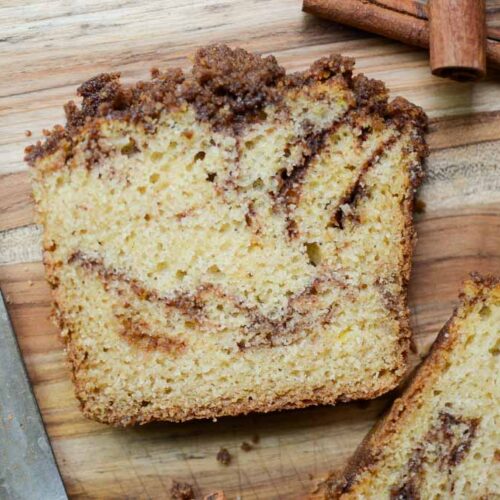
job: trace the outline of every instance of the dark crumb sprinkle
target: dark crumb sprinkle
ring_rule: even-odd
[[[254,434],[256,435],[253,435],[251,439],[252,443],[256,444],[259,443],[260,439],[260,436],[258,434]]]
[[[216,456],[217,461],[226,466],[230,464],[232,456],[226,448],[220,448],[220,449]]]
[[[248,452],[252,450],[253,448],[253,446],[249,443],[245,441],[240,446],[243,451]]]
[[[170,491],[170,495],[172,500],[194,500],[195,496],[192,485],[188,483],[179,482],[175,480],[172,481],[172,486]]]
[[[416,199],[415,202],[415,212],[420,214],[425,213],[426,209],[426,204],[423,200],[419,199]]]
[[[31,137],[32,136],[32,132],[30,130],[26,130],[25,132],[25,136],[27,137]]]
[[[313,480],[314,479],[314,475],[312,473],[308,473],[308,476],[309,480]]]

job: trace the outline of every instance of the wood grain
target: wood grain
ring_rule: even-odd
[[[31,190],[29,180],[29,176],[24,172],[20,172],[5,175],[1,177],[1,183],[2,195],[0,199],[0,231],[23,226],[32,223],[34,215],[31,199]]]
[[[471,270],[500,273],[500,87],[493,78],[474,86],[444,81],[430,75],[426,52],[301,14],[301,1],[223,0],[130,2],[126,0],[90,0],[83,3],[30,1],[22,3],[7,1],[0,8],[0,70],[9,77],[0,80],[0,284],[9,301],[9,309],[41,410],[71,498],[168,498],[172,479],[191,482],[198,496],[223,488],[229,498],[296,498],[305,496],[329,470],[341,466],[391,399],[391,395],[372,402],[202,422],[145,426],[137,429],[117,430],[85,420],[80,413],[73,393],[58,332],[49,320],[50,292],[44,280],[39,243],[40,234],[33,222],[28,175],[22,160],[24,146],[40,137],[40,131],[62,119],[62,104],[73,96],[77,84],[101,71],[121,70],[126,80],[146,77],[151,66],[187,65],[187,57],[197,46],[213,41],[230,42],[258,52],[274,53],[289,70],[298,70],[331,51],[357,57],[357,67],[372,77],[384,79],[394,94],[400,94],[423,106],[432,119],[428,140],[431,148],[427,178],[418,195],[427,208],[416,216],[419,236],[410,290],[412,325],[420,354],[425,352],[456,303],[459,284]],[[226,468],[214,459],[221,446],[228,448],[234,461]],[[261,441],[248,453],[239,448],[256,433]],[[500,11],[498,0],[488,2],[491,16]],[[489,18],[489,29],[500,26],[498,16]],[[25,137],[26,128],[34,131],[33,137]]]

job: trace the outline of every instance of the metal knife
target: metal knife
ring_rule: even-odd
[[[67,495],[43,423],[39,409],[31,387],[27,373],[2,295],[0,290],[0,500],[67,500]]]

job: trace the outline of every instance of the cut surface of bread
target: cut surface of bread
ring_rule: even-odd
[[[401,397],[395,401],[390,411],[365,439],[342,475],[327,481],[325,491],[328,498],[355,499],[487,499],[500,498],[500,279],[475,277],[465,283],[461,305],[440,333],[426,359]]]
[[[287,75],[272,56],[264,58],[220,45],[198,50],[191,72],[154,70],[150,81],[123,86],[117,74],[103,74],[83,84],[78,90],[82,105],[66,104],[67,125],[54,127],[44,142],[27,149],[39,222],[43,225],[44,262],[53,293],[56,317],[65,338],[77,394],[86,416],[120,426],[157,420],[183,420],[307,406],[376,396],[393,388],[404,374],[410,334],[406,298],[413,238],[412,209],[414,191],[422,176],[421,164],[426,152],[423,134],[427,121],[421,109],[398,97],[390,103],[383,83],[352,75],[353,60],[335,55],[318,61],[305,72]]]

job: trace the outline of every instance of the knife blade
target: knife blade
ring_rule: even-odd
[[[0,292],[0,498],[7,500],[67,500],[67,496],[41,416],[9,317],[1,291]]]

